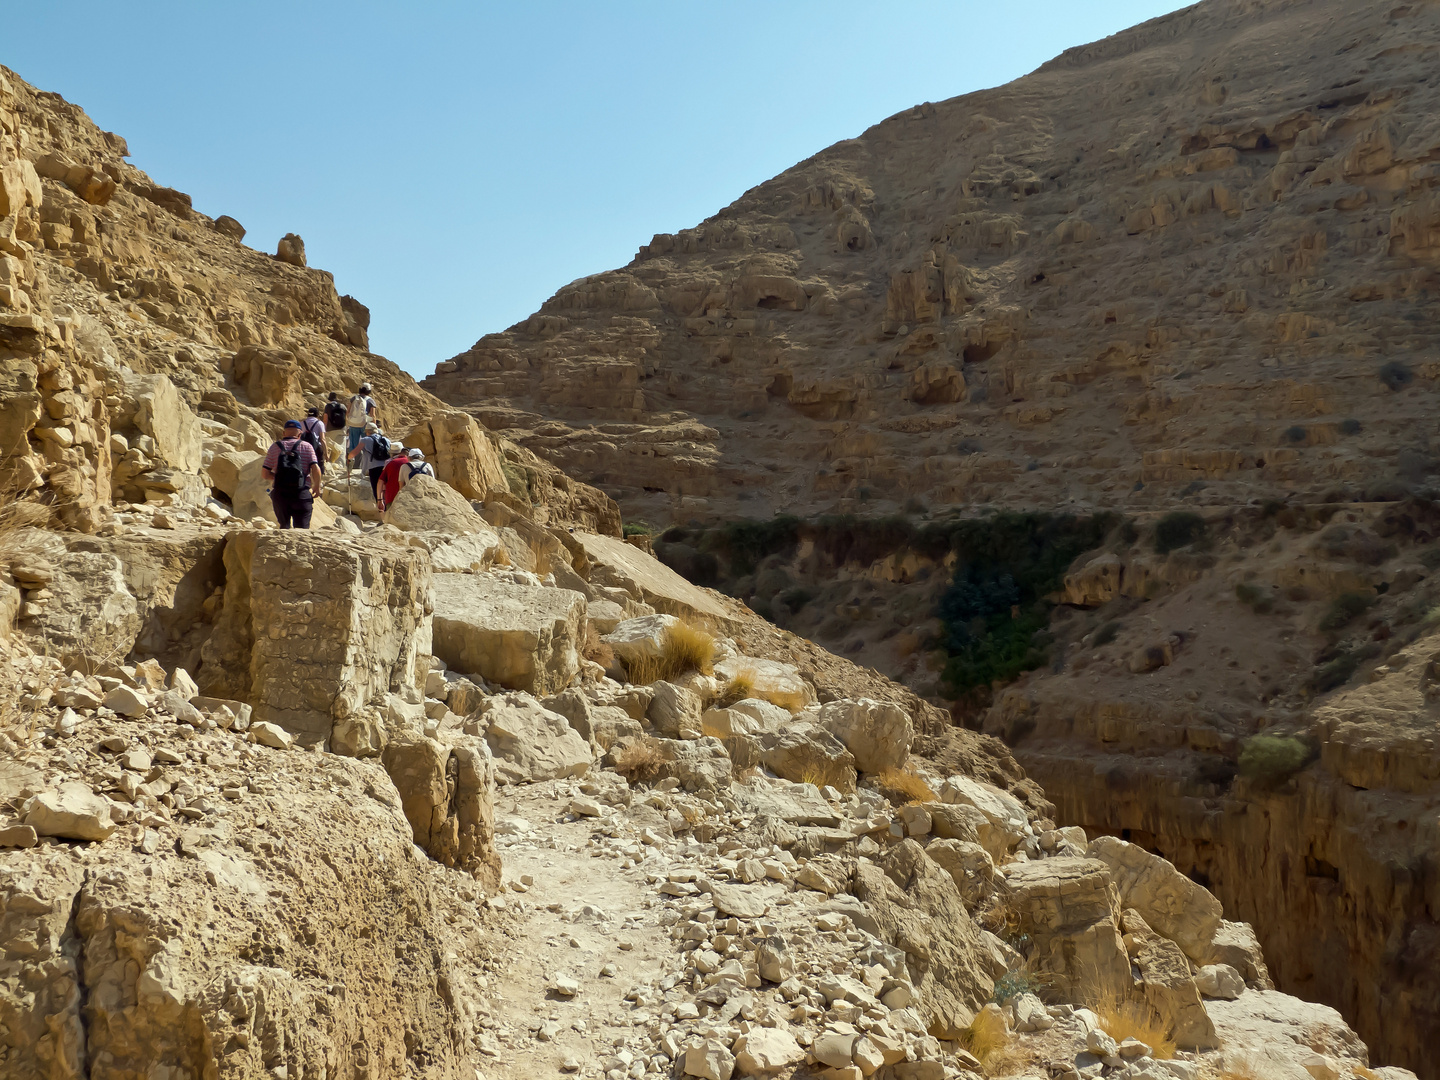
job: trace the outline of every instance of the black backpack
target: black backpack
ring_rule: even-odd
[[[321,436],[312,429],[308,427],[303,427],[300,438],[311,446],[315,453],[317,463],[322,463],[325,459],[323,444],[321,440]]]
[[[383,462],[389,459],[391,451],[388,438],[382,434],[377,434],[371,437],[371,447],[370,458],[372,462]]]
[[[418,475],[426,475],[434,478],[435,474],[428,461],[417,465],[410,465],[407,480],[412,479]]]
[[[280,452],[274,472],[274,490],[280,494],[298,496],[304,491],[308,492],[306,472],[302,465],[299,448],[301,444],[299,438],[289,441],[289,446],[286,445],[287,440],[282,440],[276,443]]]
[[[325,410],[326,423],[330,430],[339,430],[345,426],[348,414],[348,410],[345,404],[337,400],[327,403]]]

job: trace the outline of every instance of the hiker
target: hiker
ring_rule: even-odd
[[[321,472],[313,446],[302,437],[302,423],[292,419],[285,422],[281,438],[271,445],[262,465],[262,475],[271,485],[270,494],[276,518],[282,529],[309,529],[313,511],[313,501],[321,494]]]
[[[370,422],[365,425],[363,437],[359,439],[357,444],[346,456],[351,460],[359,458],[361,471],[369,476],[372,487],[372,494],[379,506],[379,480],[384,468],[392,453],[392,448],[388,439],[375,422]]]
[[[322,474],[326,471],[327,453],[324,422],[319,419],[319,406],[309,406],[307,415],[301,422],[301,437],[312,446],[315,452],[318,464]]]
[[[327,430],[335,431],[343,429],[346,425],[347,409],[345,404],[339,400],[338,393],[332,391],[324,408],[325,421]]]
[[[368,433],[367,425],[375,422],[376,405],[372,397],[370,384],[364,383],[350,400],[347,410],[346,420],[347,430],[347,462],[355,458],[357,449],[364,434]]]
[[[381,473],[377,503],[382,514],[398,494],[401,487],[401,473],[408,463],[408,458],[405,453],[395,452],[386,463]]]
[[[402,454],[395,454],[383,470],[381,480],[381,491],[384,503],[382,511],[391,504],[410,479],[417,475],[427,475],[434,479],[435,473],[432,466],[424,460],[423,451],[416,447],[411,447]]]

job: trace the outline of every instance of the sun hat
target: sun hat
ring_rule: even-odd
[[[407,456],[411,459],[424,459],[424,454],[422,450],[417,447],[412,447],[407,450]]]
[[[378,425],[373,422],[366,422],[365,429],[366,434],[373,434],[379,431]]]
[[[298,420],[290,419],[284,423],[283,428],[286,430],[293,428],[298,430],[302,427]]]

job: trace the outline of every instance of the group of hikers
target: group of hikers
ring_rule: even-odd
[[[378,407],[367,382],[345,403],[335,391],[323,407],[310,405],[305,418],[285,420],[281,436],[268,448],[261,471],[270,486],[272,506],[281,529],[309,529],[315,499],[320,498],[328,459],[326,431],[346,431],[344,456],[347,478],[356,466],[369,479],[376,507],[382,514],[413,476],[436,474],[419,448],[406,448],[386,436],[380,427]]]

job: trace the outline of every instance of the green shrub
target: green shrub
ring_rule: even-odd
[[[1101,626],[1096,633],[1092,643],[1093,647],[1099,647],[1110,643],[1115,640],[1123,624],[1118,621],[1111,621]]]
[[[1357,669],[1362,658],[1353,652],[1343,652],[1320,664],[1312,674],[1307,684],[1313,693],[1325,693],[1346,683]]]
[[[1305,740],[1294,736],[1255,735],[1243,742],[1239,760],[1239,771],[1242,776],[1270,785],[1279,785],[1299,771],[1309,762],[1313,749]]]
[[[1339,427],[1339,431],[1344,435],[1351,436],[1359,434],[1362,429],[1362,424],[1358,419],[1348,418],[1340,422]]]
[[[1026,993],[1037,994],[1045,987],[1045,981],[1036,973],[1024,970],[1008,971],[995,982],[990,1001],[1002,1006],[1014,998]]]
[[[1410,368],[1401,361],[1390,361],[1380,367],[1377,374],[1382,382],[1392,391],[1398,391],[1409,385],[1413,381],[1414,375]]]
[[[1235,591],[1238,600],[1250,607],[1257,613],[1262,614],[1270,613],[1274,605],[1273,597],[1269,591],[1261,587],[1245,582],[1236,584]]]
[[[1184,547],[1204,538],[1206,531],[1204,519],[1194,512],[1176,511],[1165,515],[1157,522],[1154,532],[1154,542],[1156,553],[1166,554],[1173,550]]]
[[[646,535],[647,536],[653,534],[653,528],[649,523],[642,520],[636,520],[624,523],[621,531],[624,536]]]
[[[1374,597],[1359,593],[1344,593],[1333,601],[1319,623],[1319,629],[1326,632],[1338,630],[1366,611],[1374,601]]]
[[[1285,431],[1285,437],[1289,442],[1296,443],[1300,443],[1306,441],[1308,434],[1307,429],[1301,425],[1296,425],[1289,428]]]

